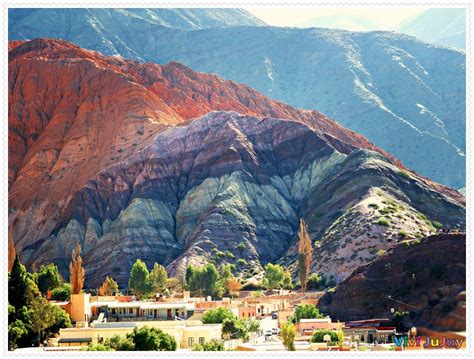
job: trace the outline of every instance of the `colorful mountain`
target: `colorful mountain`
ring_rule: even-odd
[[[425,235],[434,231],[437,224],[463,226],[465,222],[465,199],[456,191],[430,181],[408,170],[396,159],[357,134],[344,128],[317,111],[299,110],[272,100],[245,86],[210,75],[196,72],[178,63],[163,65],[135,62],[116,57],[107,57],[60,40],[32,40],[9,43],[9,223],[16,249],[28,267],[37,268],[41,263],[55,262],[66,275],[72,249],[78,241],[82,245],[88,285],[97,287],[106,275],[113,275],[124,287],[132,263],[139,257],[149,264],[156,261],[168,266],[170,273],[176,273],[184,262],[200,263],[206,260],[237,261],[236,245],[243,241],[248,248],[242,255],[250,267],[257,268],[269,261],[293,262],[298,218],[307,220],[312,238],[317,244],[312,266],[340,281],[360,266],[373,260],[378,250],[391,248],[400,241],[399,231],[406,231],[407,236]],[[348,248],[359,256],[347,256]],[[333,263],[345,262],[338,269]],[[380,224],[383,216],[389,225]]]
[[[86,48],[100,51],[106,55],[120,55],[129,58],[160,63],[179,61],[197,71],[217,74],[224,78],[247,84],[266,95],[300,108],[317,109],[335,119],[344,126],[364,135],[372,142],[397,157],[410,168],[438,182],[457,188],[465,187],[465,130],[466,126],[465,101],[465,54],[462,50],[450,49],[419,41],[413,37],[392,32],[354,32],[330,29],[304,29],[258,26],[244,21],[240,26],[194,30],[174,28],[157,23],[150,23],[149,17],[134,15],[133,20],[123,21],[123,12],[94,9],[84,10],[50,9],[39,10],[20,21],[16,10],[12,8],[9,35],[10,40],[41,37],[64,38]]]

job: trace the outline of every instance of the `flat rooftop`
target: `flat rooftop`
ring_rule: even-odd
[[[195,304],[186,302],[179,303],[159,302],[142,302],[138,301],[130,302],[106,301],[95,301],[90,303],[91,307],[102,307],[106,306],[110,308],[129,308],[152,309],[179,309],[184,308],[188,310],[195,310]]]

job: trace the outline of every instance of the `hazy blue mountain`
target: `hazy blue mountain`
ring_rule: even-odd
[[[333,14],[335,15],[321,16],[306,20],[298,24],[298,27],[304,27],[302,28],[313,27],[319,27],[335,29],[343,29],[353,31],[371,31],[376,30],[380,28],[380,24],[372,19],[360,16],[356,16],[343,14]]]
[[[246,25],[257,26],[266,26],[264,22],[244,9],[216,8],[148,8],[112,9],[89,8],[63,9],[47,8],[45,9],[9,9],[9,37],[16,39],[31,39],[39,37],[64,38],[74,42],[79,45],[97,50],[106,54],[119,54],[126,57],[140,58],[140,53],[127,44],[136,36],[143,31],[147,32],[157,26],[187,30],[192,30]]]
[[[436,181],[458,188],[465,187],[465,52],[424,43],[412,37],[391,32],[370,32],[366,33],[314,28],[308,29],[245,26],[188,31],[157,25],[141,17],[128,16],[129,24],[112,20],[121,16],[119,11],[103,10],[100,14],[102,26],[109,19],[107,27],[92,26],[89,10],[73,12],[61,8],[47,26],[23,20],[12,24],[9,35],[11,40],[27,37],[59,37],[108,55],[118,54],[139,60],[163,63],[179,61],[199,71],[213,73],[248,85],[271,97],[301,108],[320,110],[347,127],[364,135],[373,142],[402,160],[407,166]],[[29,15],[47,22],[48,9],[42,16],[37,12]]]
[[[450,46],[465,49],[466,43],[466,10],[462,8],[432,8],[415,17],[402,22],[396,29],[396,31],[414,36],[424,41],[446,46]]]

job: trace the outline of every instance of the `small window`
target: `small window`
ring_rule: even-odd
[[[133,308],[130,308],[129,310],[129,314],[133,314]]]
[[[193,347],[194,343],[194,337],[189,337],[188,340],[188,347]]]
[[[203,345],[205,341],[205,338],[203,337],[199,337],[199,344]]]

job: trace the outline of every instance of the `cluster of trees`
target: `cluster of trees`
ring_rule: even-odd
[[[254,334],[260,331],[260,321],[249,319],[238,319],[232,311],[229,308],[221,307],[220,308],[212,309],[205,312],[202,319],[204,324],[222,324],[222,334],[225,339],[241,339],[244,341],[248,341],[251,334]]]
[[[156,263],[151,272],[149,272],[144,262],[138,259],[133,266],[129,278],[129,289],[139,297],[146,297],[152,293],[163,292],[173,284],[176,288],[181,284],[195,296],[210,296],[214,298],[220,298],[224,295],[234,296],[238,291],[242,289],[242,285],[233,273],[237,268],[236,264],[223,263],[218,270],[213,260],[203,266],[187,265],[183,284],[176,278],[168,279],[166,271],[164,267]],[[305,222],[301,218],[299,233],[299,240],[298,275],[302,290],[311,289],[324,289],[328,284],[335,285],[334,281],[327,282],[324,276],[314,273],[310,275],[310,268],[312,256],[312,249],[311,242]],[[280,265],[269,263],[265,266],[264,278],[260,285],[268,289],[275,289],[279,288],[288,289],[294,288],[290,272]],[[242,241],[235,247],[242,256],[247,247]]]
[[[106,340],[102,343],[95,345],[90,345],[84,350],[91,351],[176,351],[177,347],[177,343],[175,339],[161,330],[156,328],[152,328],[145,326],[140,328],[135,328],[132,333],[130,333],[125,336],[116,335]]]
[[[69,300],[71,293],[76,294],[81,292],[84,283],[85,273],[80,255],[81,249],[79,243],[72,252],[70,267],[70,283],[65,283],[58,270],[57,266],[53,264],[42,265],[37,273],[28,273],[16,253],[8,275],[8,344],[9,350],[13,350],[19,346],[24,347],[38,345],[53,333],[58,333],[60,328],[70,327],[72,324],[67,313],[58,306],[50,303],[45,297],[51,292],[52,299],[61,300]],[[15,253],[14,248],[8,253]]]
[[[163,293],[167,288],[168,278],[167,273],[165,268],[156,262],[150,273],[145,263],[138,258],[132,267],[130,274],[128,286],[131,291],[139,298],[145,297],[157,293]]]
[[[222,264],[219,272],[213,263],[209,263],[201,267],[199,266],[188,265],[186,268],[185,277],[185,288],[190,291],[192,295],[209,296],[216,298],[221,298],[224,294],[227,295],[234,296],[242,287],[239,281],[235,277],[232,271],[236,269],[230,264]]]
[[[43,294],[48,292],[51,288],[55,287],[59,288],[63,283],[62,279],[57,271],[57,267],[46,266],[41,268],[39,273],[29,273],[20,261],[17,255],[12,265],[11,271],[8,276],[8,346],[9,350],[13,350],[19,347],[30,347],[33,345],[38,345],[46,338],[52,334],[58,332],[60,328],[70,327],[71,323],[70,319],[66,312],[59,307],[51,304],[46,300]]]

